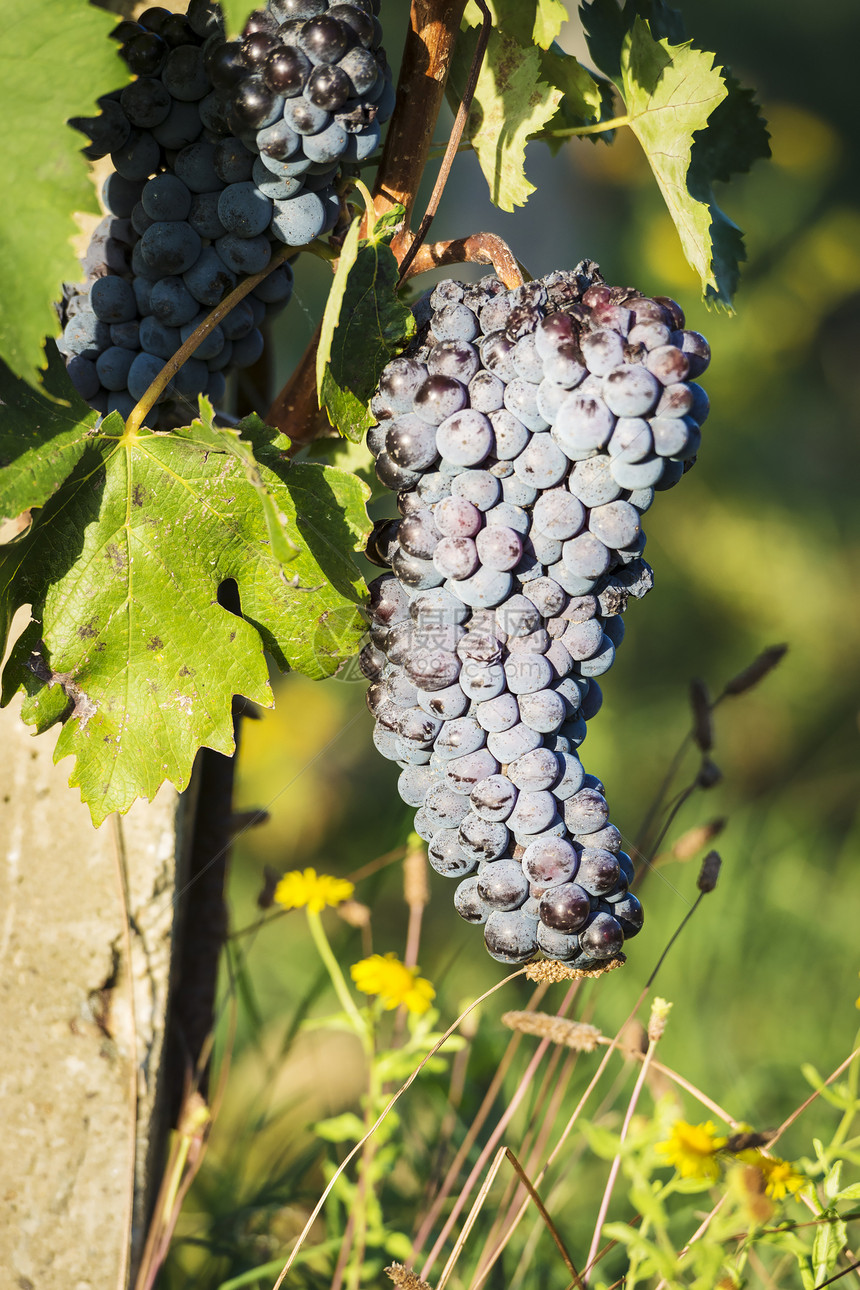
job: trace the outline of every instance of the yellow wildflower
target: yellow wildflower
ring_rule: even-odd
[[[720,1174],[720,1167],[715,1154],[726,1145],[726,1137],[717,1136],[713,1123],[709,1121],[699,1125],[692,1125],[679,1119],[673,1126],[669,1139],[656,1145],[657,1151],[666,1156],[666,1163],[673,1165],[681,1176],[716,1181]]]
[[[790,1194],[794,1196],[809,1180],[790,1163],[777,1157],[770,1157],[757,1150],[747,1150],[738,1153],[736,1158],[756,1168],[763,1177],[765,1194],[772,1199],[779,1200]]]
[[[320,912],[327,906],[336,906],[351,897],[354,891],[354,885],[347,880],[325,875],[318,875],[313,868],[307,868],[303,871],[295,870],[285,874],[275,888],[274,901],[287,909],[305,907],[314,912]]]
[[[364,994],[379,996],[385,1008],[391,1010],[404,1004],[410,1013],[421,1014],[427,1011],[435,994],[435,989],[429,981],[417,975],[419,969],[403,965],[394,954],[390,952],[384,955],[374,954],[351,966],[351,976],[357,988]]]

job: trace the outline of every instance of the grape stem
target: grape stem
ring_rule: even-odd
[[[448,264],[480,263],[492,265],[498,277],[508,289],[522,286],[525,279],[524,273],[507,244],[498,235],[490,233],[478,233],[465,238],[422,245],[412,257],[413,242],[408,258],[410,262],[401,278],[406,278]]]
[[[146,417],[165,388],[206,337],[232,310],[247,295],[291,254],[295,254],[296,248],[286,246],[274,255],[264,270],[245,279],[213,309],[169,360],[165,364],[127,418],[125,432],[120,441],[127,444],[135,440]],[[319,242],[305,248],[325,259],[335,259],[335,253],[326,244]]]
[[[291,441],[290,453],[294,453],[329,429],[327,419],[318,407],[316,380],[316,357],[321,325],[319,324],[295,370],[266,413],[266,423],[287,433]],[[440,266],[474,262],[492,265],[499,278],[509,289],[523,284],[527,277],[504,240],[492,233],[478,233],[467,238],[422,245],[408,269],[407,278]]]

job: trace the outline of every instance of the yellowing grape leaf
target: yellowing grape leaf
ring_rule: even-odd
[[[43,339],[60,331],[53,302],[60,298],[63,281],[78,281],[81,271],[70,240],[80,231],[72,212],[98,212],[97,199],[81,149],[88,143],[86,137],[66,124],[68,117],[97,115],[96,98],[127,83],[128,73],[109,34],[118,17],[79,0],[3,0],[0,48],[0,119],[4,120],[3,159],[4,196],[0,206],[0,279],[4,299],[0,313],[0,357],[18,374],[34,385],[43,362]]]
[[[525,176],[525,149],[528,138],[543,128],[555,115],[562,98],[562,92],[541,80],[540,51],[534,45],[524,46],[505,30],[494,28],[491,32],[485,58],[482,65],[466,130],[489,186],[491,199],[501,209],[508,212],[525,203],[535,187]],[[462,33],[456,47],[448,84],[448,100],[455,106],[461,99],[477,42],[477,31],[471,30]]]
[[[24,718],[40,729],[64,717],[54,757],[76,757],[70,783],[78,785],[97,825],[111,811],[125,811],[136,797],[151,798],[164,779],[184,788],[201,744],[229,754],[233,747],[231,700],[236,693],[267,706],[271,702],[264,648],[283,669],[288,666],[318,679],[332,674],[355,650],[365,627],[358,607],[366,590],[351,555],[363,547],[370,526],[364,506],[370,490],[354,476],[324,465],[289,463],[283,438],[252,416],[233,433],[214,426],[211,407],[201,399],[201,419],[169,434],[147,430],[128,437],[116,413],[95,428],[69,478],[47,501],[25,533],[0,549],[0,624],[4,640],[14,611],[22,604],[32,605],[33,623],[15,645],[4,673],[4,703],[19,689],[25,690]],[[231,578],[237,585],[242,614],[234,616],[218,602],[219,585]],[[272,546],[277,531],[286,563]]]
[[[695,133],[706,128],[709,117],[728,93],[719,68],[713,66],[714,55],[694,49],[690,42],[674,47],[667,39],[655,40],[647,22],[638,17],[624,39],[621,56],[621,87],[631,128],[641,144],[677,228],[686,258],[700,277],[703,289],[718,297],[727,295],[726,284],[718,280],[711,238],[712,212],[709,203],[693,195],[687,182]]]
[[[568,16],[566,6],[562,0],[486,0],[494,28],[502,30],[524,47],[535,44],[544,49],[548,48],[556,38]],[[474,0],[468,0],[464,13],[464,24],[471,27],[480,27],[483,20],[482,12]]]
[[[533,31],[534,42],[543,49],[548,49],[559,34],[564,23],[568,16],[566,7],[562,0],[538,0]]]

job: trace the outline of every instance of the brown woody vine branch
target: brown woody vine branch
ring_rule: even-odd
[[[444,94],[454,46],[465,6],[465,0],[413,0],[397,91],[397,104],[390,122],[373,192],[378,215],[382,215],[398,204],[405,207],[405,227],[410,222],[419,186],[426,164]]]
[[[408,264],[404,276],[407,278],[417,274],[448,265],[468,263],[479,263],[491,265],[499,278],[509,290],[524,284],[524,274],[506,242],[494,233],[477,233],[468,237],[422,245]]]
[[[424,215],[415,236],[401,260],[401,283],[407,277],[410,267],[418,254],[440,203],[466,124],[486,51],[492,26],[492,18],[484,0],[475,0],[483,15],[481,28],[465,88],[435,184]]]

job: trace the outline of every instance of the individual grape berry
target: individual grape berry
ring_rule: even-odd
[[[618,920],[610,914],[599,912],[593,915],[579,934],[581,948],[584,953],[596,959],[604,959],[613,957],[621,951],[624,939],[624,933]]]
[[[540,898],[540,920],[552,929],[566,933],[577,932],[585,924],[590,912],[590,900],[587,892],[575,882],[567,881],[549,888]]]
[[[507,964],[517,964],[529,961],[536,953],[538,921],[524,915],[518,910],[511,911],[493,910],[488,917],[484,930],[484,938],[486,947],[491,956],[498,961]]]
[[[454,892],[454,905],[457,912],[465,921],[476,924],[484,924],[492,910],[481,899],[477,885],[478,881],[476,877],[469,877],[460,882]]]
[[[477,874],[477,891],[480,898],[484,903],[494,909],[508,911],[520,908],[529,895],[529,883],[519,862],[512,859],[501,859],[488,864]]]

